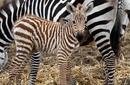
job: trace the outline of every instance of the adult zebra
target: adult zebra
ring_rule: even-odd
[[[84,3],[87,5],[91,5],[93,6],[91,3],[87,3],[93,1],[93,0],[69,0],[68,0],[17,0],[4,6],[0,9],[0,33],[0,58],[1,69],[7,62],[7,57],[4,55],[6,55],[5,46],[6,46],[13,42],[13,36],[11,30],[12,26],[16,20],[20,18],[22,16],[28,14],[34,15],[50,20],[57,21],[62,17],[67,17],[68,14],[65,8],[66,2],[69,2],[75,5],[77,5],[77,3]],[[114,71],[115,67],[114,68],[115,60],[115,53],[117,53],[118,43],[120,33],[120,29],[121,23],[120,16],[118,16],[119,12],[117,12],[117,16],[116,17],[117,5],[119,4],[115,3],[115,7],[113,9],[113,4],[109,2],[106,1],[108,0],[94,0],[94,7],[92,11],[88,16],[88,19],[86,23],[90,33],[93,36],[89,39],[95,38],[94,39],[96,42],[97,46],[103,57],[106,64],[105,74],[106,74],[106,85],[113,84]],[[37,57],[40,56],[36,54],[32,57],[33,61],[37,60]],[[114,23],[116,25],[113,27]],[[80,35],[79,37],[79,42],[80,40]],[[32,68],[33,70],[33,65]]]

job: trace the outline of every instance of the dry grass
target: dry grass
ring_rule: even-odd
[[[95,44],[94,42],[89,45],[81,48],[75,53],[77,54],[73,54],[71,61],[72,63],[72,70],[73,82],[76,82],[76,85],[102,85],[103,83],[104,78],[103,63],[98,61],[97,62],[97,57],[99,57],[101,56],[96,48]],[[57,64],[56,66],[56,61],[55,56],[45,57],[45,55],[43,59],[44,63],[45,64],[41,63],[40,66],[40,68],[38,74],[36,85],[57,85],[58,80],[59,78],[58,76],[59,72]],[[130,38],[128,36],[130,35],[130,31],[128,28],[128,33],[126,33],[125,39],[122,46],[123,53],[125,54],[125,60],[120,62],[116,67],[116,71],[115,76],[116,82],[115,80],[116,85],[129,85],[130,81],[129,79],[130,75],[130,61],[129,63],[130,57],[129,59],[130,51],[130,44],[129,46]],[[29,64],[24,71],[24,74],[22,76],[22,85],[27,85],[28,78],[29,66]],[[0,85],[6,85],[6,84],[8,80],[8,73],[5,72],[4,74],[0,75]],[[13,49],[9,50],[10,56],[11,58],[15,53]]]
[[[103,66],[100,64],[96,64],[92,65],[88,64],[86,65],[81,65],[75,66],[72,68],[73,82],[76,82],[76,85],[102,85],[103,83],[104,77],[103,70]],[[57,65],[52,66],[48,64],[49,65],[45,65],[41,64],[40,67],[38,74],[36,85],[57,85],[58,79],[59,79],[58,76],[59,72],[58,67]],[[130,76],[130,68],[128,64],[124,63],[120,63],[120,65],[117,65],[116,68],[116,75],[115,73],[116,79],[116,85],[129,85],[127,84]],[[24,71],[24,74],[22,76],[22,85],[27,85],[28,77],[28,67],[29,69],[28,65]],[[8,80],[8,75],[9,74],[5,73],[0,76],[0,85],[6,85],[6,84]]]

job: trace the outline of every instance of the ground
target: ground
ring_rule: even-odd
[[[102,85],[104,78],[103,69],[103,65],[101,60],[100,63],[97,59],[97,57],[101,57],[101,56],[97,49],[95,45],[95,42],[92,42],[92,43],[84,47],[79,48],[79,50],[75,53],[73,55],[71,59],[72,65],[72,70],[73,82],[76,82],[76,85]],[[122,49],[122,53],[124,54],[125,58],[125,60],[119,62],[116,67],[116,72],[115,76],[116,80],[116,85],[130,85],[130,51],[129,53],[130,49],[130,28],[128,28],[127,32],[125,35],[125,39],[123,40]],[[43,63],[40,64],[40,68],[38,74],[36,85],[57,85],[58,80],[58,76],[59,72],[58,67],[56,64],[56,57],[54,56],[48,56],[50,57],[44,56],[43,59]],[[29,66],[28,64],[24,71],[24,73],[22,76],[22,85],[27,85],[28,77]],[[0,75],[0,85],[6,85],[6,84],[8,80],[8,73],[6,72]],[[9,49],[9,56],[12,57],[14,56],[15,52],[13,48],[14,48],[14,44],[13,46],[12,44],[11,49]]]

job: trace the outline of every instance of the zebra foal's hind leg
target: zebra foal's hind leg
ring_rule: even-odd
[[[11,62],[10,66],[9,67],[9,80],[8,85],[15,85],[14,82],[18,83],[16,84],[19,85],[20,85],[21,81],[22,80],[18,80],[21,78],[21,75],[26,64],[25,62],[28,60],[28,52],[25,52],[23,51],[24,49],[20,47],[18,48],[16,48],[16,58],[15,56]]]
[[[67,52],[67,50],[59,50],[57,54],[57,56],[59,68],[60,73],[59,74],[59,81],[58,85],[72,85],[72,80],[71,73],[71,69],[70,56],[71,52],[70,54],[71,51]]]
[[[9,67],[9,82],[8,82],[8,85],[14,85],[14,83],[16,83],[16,85],[21,85],[21,76],[22,76],[22,73],[25,66],[26,65],[25,60],[24,60],[20,63],[20,61],[15,58],[13,60],[15,61],[11,62],[11,66]],[[19,63],[17,63],[18,61]],[[16,61],[16,62],[15,62]]]
[[[31,66],[29,76],[29,83],[28,81],[29,84],[27,85],[35,85],[36,81],[37,74],[40,62],[41,57],[41,53],[40,52],[36,52],[38,53],[34,53],[32,56],[31,61]]]
[[[22,75],[22,74],[24,70],[24,69],[27,64],[29,60],[28,59],[26,60],[22,63],[17,75],[16,76],[16,85],[21,85],[21,83],[22,77],[21,79]]]

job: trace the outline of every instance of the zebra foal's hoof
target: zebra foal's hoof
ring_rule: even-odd
[[[75,78],[72,78],[72,84],[70,85],[76,85],[77,82]]]

